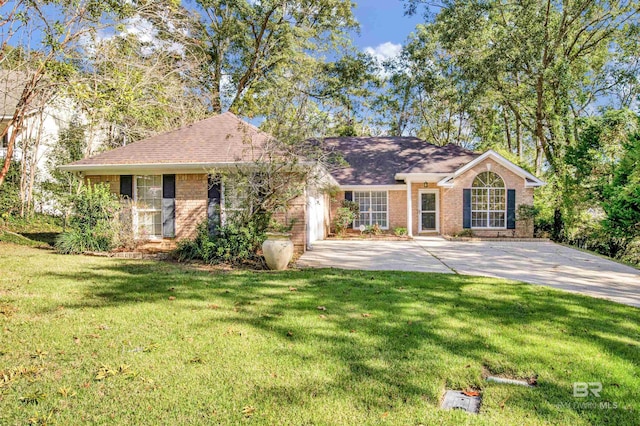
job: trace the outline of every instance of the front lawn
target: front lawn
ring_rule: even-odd
[[[495,279],[435,274],[325,270],[283,272],[207,272],[168,263],[59,255],[52,252],[0,242],[0,424],[52,423],[59,424],[350,424],[635,424],[640,416],[640,309],[545,288]],[[438,409],[444,389],[480,389],[483,399],[480,415]],[[484,370],[514,378],[538,377],[535,389],[488,383],[481,378]],[[574,398],[573,382],[602,382],[601,397]]]

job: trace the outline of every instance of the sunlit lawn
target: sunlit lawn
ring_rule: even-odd
[[[350,424],[637,424],[640,417],[640,309],[529,285],[493,279],[450,275],[325,270],[280,272],[205,272],[169,263],[58,255],[50,251],[0,243],[0,424],[21,425],[30,421],[60,424]],[[437,408],[446,389],[480,389],[483,399],[479,416]],[[537,377],[538,387],[529,388],[489,383],[483,379],[483,369],[513,378]],[[573,398],[573,382],[602,382],[601,397]]]

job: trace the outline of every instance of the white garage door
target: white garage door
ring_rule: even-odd
[[[325,235],[325,199],[324,195],[316,190],[309,190],[307,198],[307,244],[311,244],[315,241],[324,239]]]

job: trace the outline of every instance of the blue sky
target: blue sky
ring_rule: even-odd
[[[354,35],[353,41],[356,46],[373,54],[388,55],[399,45],[403,45],[407,37],[414,29],[418,23],[423,22],[423,17],[419,15],[410,17],[404,15],[404,3],[400,0],[360,0],[353,11],[361,26],[360,35]]]

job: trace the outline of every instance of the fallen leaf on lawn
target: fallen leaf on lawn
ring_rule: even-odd
[[[388,410],[387,412],[384,412],[381,416],[382,418],[386,418],[389,414]]]
[[[110,328],[106,325],[104,324],[102,324],[98,326],[98,329],[102,330],[106,330]]]
[[[504,409],[505,405],[505,404],[510,397],[511,396],[507,396],[507,398],[506,398],[499,404],[501,409]]]
[[[288,331],[287,334],[287,336],[291,336],[289,337],[293,336],[293,332],[292,331]]]
[[[350,332],[351,333],[355,333],[356,330],[355,329],[351,329]]]
[[[328,318],[326,316],[326,315],[321,314],[320,316],[319,314],[319,318],[324,319]]]
[[[256,409],[252,406],[246,406],[242,409],[242,413],[247,417],[250,417],[255,413]]]
[[[481,394],[477,391],[463,391],[462,393],[467,396],[470,396],[475,397],[480,395]]]
[[[71,390],[70,388],[65,387],[61,387],[58,389],[58,393],[64,398],[72,397],[76,396],[76,393]]]
[[[29,404],[38,405],[41,399],[43,399],[47,395],[39,391],[37,391],[33,393],[19,398],[20,401],[25,404]]]
[[[153,342],[151,343],[150,343],[142,349],[142,352],[148,353],[154,350],[158,347],[158,344]]]
[[[208,308],[213,309],[219,309],[219,306],[215,304],[210,304],[209,306],[208,304]]]
[[[293,287],[289,287],[289,291],[293,292],[297,291],[297,288]]]
[[[99,339],[101,336],[98,334],[89,334],[86,336],[94,339]]]
[[[174,296],[170,296],[169,295],[168,300],[174,300],[177,298]]]
[[[48,353],[48,352],[37,349],[34,354],[31,354],[31,358],[44,358]]]
[[[372,314],[367,313],[363,313],[362,316],[363,317],[367,318],[372,316],[370,315]]]
[[[318,306],[317,309],[322,311],[326,311],[326,307],[322,306]]]

